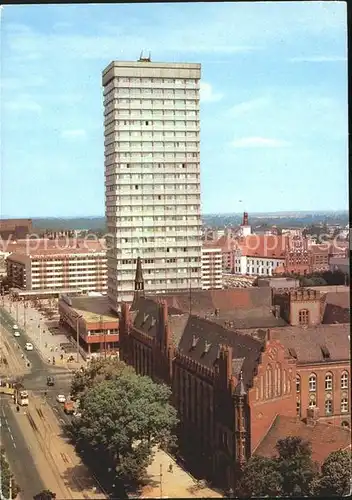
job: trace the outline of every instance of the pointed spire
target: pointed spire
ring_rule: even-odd
[[[239,381],[236,387],[235,394],[242,397],[246,395],[247,394],[246,392],[245,385],[243,379],[243,371],[241,370],[239,378]]]
[[[141,258],[139,257],[138,256],[136,265],[135,284],[135,291],[144,291],[144,281],[143,277],[142,268]]]

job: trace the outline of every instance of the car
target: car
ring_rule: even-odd
[[[62,394],[58,394],[56,398],[57,402],[64,404],[66,402],[66,398],[65,395]]]
[[[32,343],[28,342],[25,345],[25,350],[28,351],[33,351],[34,348]]]
[[[18,330],[14,330],[14,337],[20,337],[20,332]]]
[[[47,379],[47,386],[54,386],[55,384],[54,377],[50,376],[48,376]]]

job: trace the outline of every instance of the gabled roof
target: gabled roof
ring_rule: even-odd
[[[175,307],[185,312],[191,312],[198,315],[209,315],[214,314],[217,308],[220,316],[225,313],[234,312],[239,309],[253,309],[267,306],[271,308],[272,302],[271,291],[269,287],[250,287],[244,288],[218,290],[194,290],[169,294],[147,295],[151,298],[160,298],[168,303],[169,306]]]
[[[271,337],[281,342],[286,348],[287,355],[293,355],[288,351],[293,350],[297,353],[297,363],[316,363],[326,361],[323,354],[322,346],[325,346],[329,352],[331,361],[345,361],[350,359],[350,339],[349,341],[350,328],[349,324],[334,324],[329,325],[318,325],[313,327],[291,326],[287,326],[283,328],[276,328],[270,329]],[[255,338],[260,337],[264,335],[264,330],[257,329],[255,330],[242,330],[242,334],[248,334]]]
[[[168,323],[175,346],[181,353],[207,367],[212,369],[219,356],[220,348],[223,344],[232,348],[234,375],[238,376],[241,370],[243,371],[243,380],[246,387],[251,383],[254,371],[260,357],[264,342],[225,328],[209,320],[185,313],[171,306],[168,310]],[[156,336],[160,304],[149,298],[140,297],[134,304],[133,326],[152,337]]]
[[[278,415],[268,432],[255,450],[254,454],[267,457],[276,456],[275,445],[279,439],[283,439],[289,436],[297,436],[309,441],[312,447],[312,459],[320,464],[322,464],[329,454],[340,449],[345,449],[349,447],[351,443],[351,431],[342,427],[318,422],[313,426],[308,425],[296,418]]]

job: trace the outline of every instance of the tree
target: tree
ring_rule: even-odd
[[[37,494],[32,498],[35,500],[51,500],[56,499],[56,494],[52,492],[49,490],[43,490],[43,491]]]
[[[152,458],[154,447],[160,445],[168,445],[173,442],[173,430],[177,423],[176,411],[169,403],[171,392],[169,386],[154,383],[149,377],[137,375],[134,370],[119,362],[113,366],[105,360],[101,363],[94,364],[85,375],[88,383],[88,389],[80,393],[81,418],[75,420],[72,428],[72,432],[78,447],[94,453],[104,465],[115,468],[118,476],[125,482],[133,483],[143,477],[144,473]],[[111,378],[106,380],[108,372]],[[103,372],[105,364],[107,371]]]
[[[111,358],[106,359],[102,358],[101,359],[93,360],[86,369],[76,372],[71,384],[71,393],[73,397],[82,397],[86,391],[96,383],[98,383],[104,380],[116,380],[123,373],[134,373],[133,369],[117,359]]]
[[[351,483],[351,451],[338,450],[331,453],[329,455],[323,463],[320,476],[315,489],[315,493],[320,496],[328,497],[333,496],[346,496],[350,493]]]
[[[1,494],[8,500],[10,493],[10,481],[11,483],[12,495],[12,499],[16,498],[20,490],[20,489],[16,482],[15,482],[5,455],[5,451],[2,446],[0,449],[0,461],[1,483]]]
[[[278,464],[275,459],[259,456],[254,456],[250,458],[245,467],[236,492],[237,496],[242,497],[252,497],[250,496],[260,497],[269,495],[270,497],[279,496],[282,490],[282,477],[278,470]]]
[[[316,479],[318,472],[318,468],[311,458],[311,444],[299,437],[293,436],[277,441],[276,448],[278,455],[277,461],[278,463],[278,469],[283,479],[282,486],[283,496],[304,496],[310,494],[312,482]]]

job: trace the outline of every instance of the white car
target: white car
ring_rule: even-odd
[[[56,398],[57,402],[64,404],[66,402],[66,398],[65,395],[62,394],[58,394]]]
[[[19,331],[14,329],[13,335],[15,336],[13,337],[20,337],[20,332]]]
[[[28,351],[33,351],[34,348],[32,343],[28,342],[25,345],[25,350]]]

